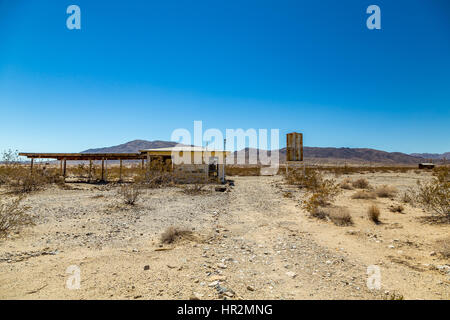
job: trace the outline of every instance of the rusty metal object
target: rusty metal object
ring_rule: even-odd
[[[292,132],[294,133],[288,133],[286,136],[286,146],[287,150],[286,155],[286,161],[303,161],[303,137],[302,133]]]

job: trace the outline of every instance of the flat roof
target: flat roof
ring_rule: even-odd
[[[148,152],[164,152],[171,151],[169,152],[176,151],[195,151],[197,152],[202,151],[206,151],[202,148],[200,147],[169,147],[167,148],[162,148],[150,149],[146,149],[140,150],[141,153]]]
[[[208,149],[203,147],[193,146],[176,146],[174,147],[163,148],[149,149],[144,149],[139,151],[143,154],[158,155],[172,155],[173,152],[184,152],[199,153],[203,153],[220,154],[221,153],[226,155],[230,153],[229,151],[220,150]]]
[[[110,160],[128,160],[145,159],[145,155],[140,153],[43,153],[25,152],[21,152],[18,156],[24,156],[28,158],[54,159],[61,160],[101,160],[105,159]]]

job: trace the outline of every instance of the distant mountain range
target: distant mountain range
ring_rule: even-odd
[[[162,141],[158,140],[154,141],[138,140],[134,140],[129,142],[115,146],[99,148],[85,150],[81,153],[134,153],[144,149],[148,149],[165,148],[177,146],[177,142],[166,141]]]
[[[410,155],[398,152],[387,152],[373,149],[363,148],[345,148],[323,147],[304,147],[304,161],[323,163],[335,163],[339,162],[360,163],[366,162],[392,164],[415,164],[426,161],[424,158]],[[286,148],[279,149],[279,160],[281,163],[286,161]],[[234,153],[236,154],[243,153],[247,156],[250,149],[247,148]],[[271,154],[269,150],[268,157]]]
[[[440,159],[450,159],[450,152],[447,152],[442,154],[430,153],[414,153],[410,154],[413,156],[420,157],[427,159],[439,160]]]
[[[412,154],[408,154],[397,152],[388,152],[379,150],[364,148],[345,148],[323,147],[304,147],[304,159],[318,162],[358,162],[356,163],[366,162],[392,164],[416,164],[430,159],[437,160],[445,158],[450,159],[450,152],[439,154],[418,153]],[[132,153],[144,149],[164,148],[176,146],[177,142],[165,141],[159,141],[134,140],[129,142],[115,146],[91,149],[89,149],[81,152],[86,153]],[[286,148],[279,149],[279,158],[280,162],[284,162],[286,158]],[[233,154],[243,153],[248,157],[250,148],[245,148]],[[268,151],[269,157],[272,151]],[[257,155],[260,151],[256,150]]]

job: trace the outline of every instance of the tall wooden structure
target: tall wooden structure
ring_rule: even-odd
[[[297,168],[304,165],[303,160],[303,134],[301,133],[294,132],[286,134],[286,165],[285,163],[286,171],[286,175],[290,174],[289,173],[289,167]]]
[[[286,157],[286,161],[303,161],[303,134],[301,133],[294,132],[292,133],[288,133],[286,136],[286,144],[287,150]]]

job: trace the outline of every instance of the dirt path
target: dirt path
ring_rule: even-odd
[[[274,186],[280,180],[272,177],[242,177],[237,180],[234,190],[231,194],[228,213],[220,215],[219,224],[228,230],[220,241],[220,246],[229,249],[218,260],[232,259],[237,263],[228,263],[230,269],[224,272],[228,277],[230,286],[237,289],[245,299],[329,299],[376,298],[376,294],[369,292],[366,286],[366,266],[359,264],[342,254],[333,252],[317,244],[306,230],[299,223],[299,210],[286,204],[286,200]],[[251,286],[256,291],[249,291],[245,285]]]

